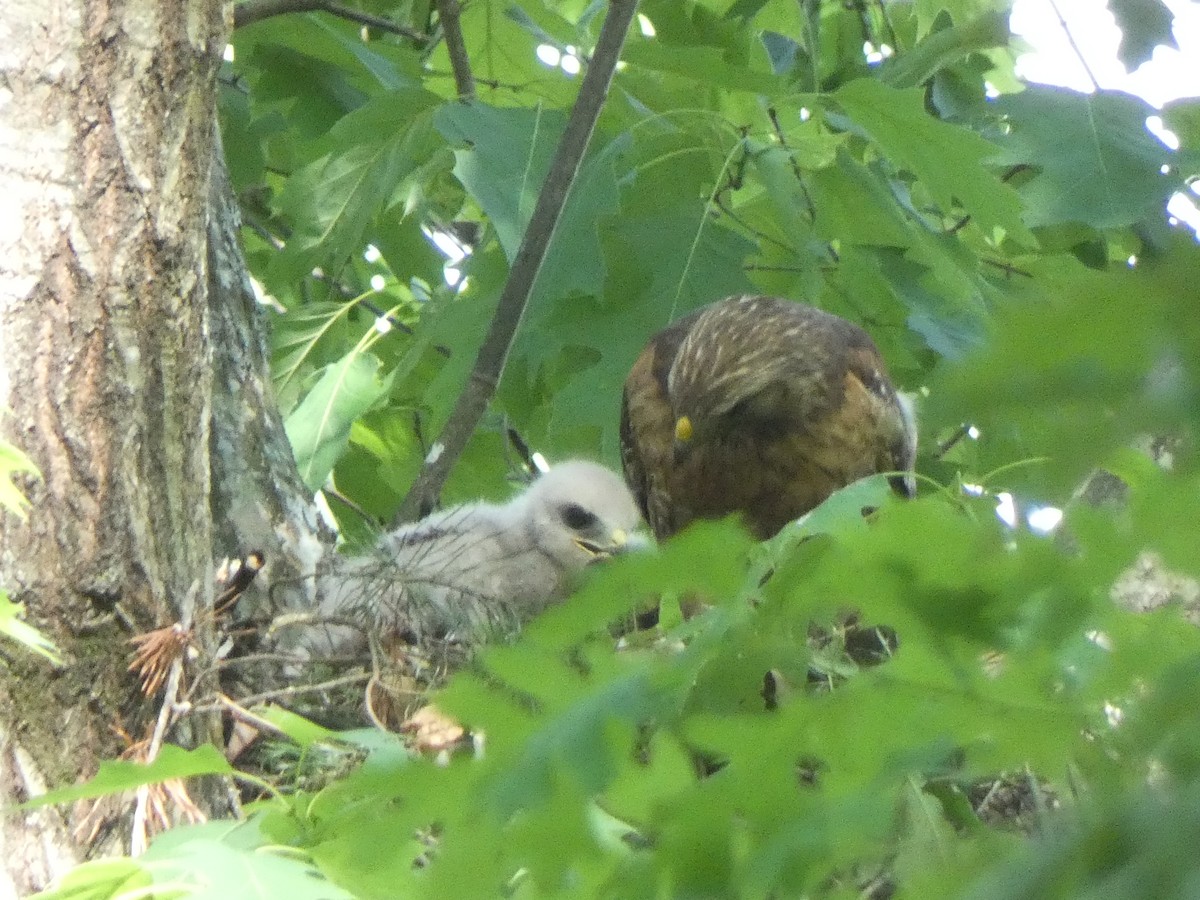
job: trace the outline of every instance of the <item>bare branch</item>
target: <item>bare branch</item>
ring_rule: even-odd
[[[1099,91],[1101,86],[1083,54],[1057,4],[1051,0],[1050,5],[1057,17],[1061,28],[1084,71],[1091,83],[1094,90]]]
[[[390,20],[359,11],[330,0],[249,0],[234,7],[234,28],[240,28],[271,17],[284,14],[320,11],[386,32],[398,35],[423,44],[429,41],[428,35]]]
[[[449,472],[481,418],[499,382],[515,334],[605,100],[627,32],[637,7],[637,0],[612,0],[575,104],[544,183],[469,380],[415,482],[400,508],[399,518],[403,521],[415,519],[432,509]]]
[[[357,671],[349,674],[333,678],[317,684],[294,684],[273,690],[269,690],[239,698],[239,703],[244,707],[251,707],[260,703],[290,699],[334,689],[342,686],[359,684],[367,682],[372,677],[367,672]]]
[[[475,83],[467,51],[460,24],[461,7],[458,0],[436,0],[436,7],[453,73],[459,100],[467,101],[475,98]]]

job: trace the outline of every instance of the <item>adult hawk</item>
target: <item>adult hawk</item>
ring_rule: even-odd
[[[877,348],[865,331],[848,321],[805,304],[765,296],[738,296],[719,301],[669,325],[650,340],[626,379],[621,420],[622,459],[627,480],[656,538],[668,538],[696,519],[718,518],[738,512],[755,536],[764,540],[847,484],[875,472],[910,472],[916,456],[916,427],[910,403],[894,389]],[[891,484],[906,496],[916,492],[912,475],[896,475]]]

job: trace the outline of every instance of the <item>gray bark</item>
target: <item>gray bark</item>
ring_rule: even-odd
[[[117,756],[128,746],[120,731],[141,740],[158,714],[160,702],[142,698],[127,668],[132,634],[175,621],[196,622],[200,645],[212,645],[211,625],[201,614],[212,606],[214,558],[260,548],[286,572],[303,571],[319,553],[312,512],[298,482],[270,391],[263,330],[236,244],[237,218],[215,147],[216,76],[228,29],[220,0],[60,0],[48,5],[18,0],[0,18],[0,63],[5,85],[0,117],[0,186],[9,205],[0,236],[0,406],[8,407],[0,434],[32,457],[45,479],[21,483],[32,503],[28,522],[0,515],[0,586],[26,605],[28,619],[57,642],[68,663],[59,671],[11,644],[0,645],[0,807],[94,774],[98,761]],[[127,848],[129,804],[8,814],[0,824],[0,897],[26,895],[92,852]],[[204,808],[221,809],[222,792],[196,798]],[[170,739],[194,740],[186,721]]]

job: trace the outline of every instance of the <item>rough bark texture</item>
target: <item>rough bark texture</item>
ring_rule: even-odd
[[[0,517],[0,584],[27,606],[28,619],[58,642],[69,664],[59,672],[19,649],[0,647],[0,806],[89,775],[127,746],[118,728],[139,739],[158,710],[139,696],[127,668],[130,634],[211,608],[213,557],[259,547],[301,571],[315,551],[313,532],[270,393],[262,331],[236,244],[237,220],[215,157],[216,77],[227,29],[220,0],[59,0],[48,5],[18,0],[0,18],[0,60],[5,86],[0,125],[0,181],[9,206],[0,232],[0,406],[9,406],[0,434],[32,456],[45,478],[23,484],[33,505],[28,523]],[[122,846],[126,833],[82,809],[5,816],[0,829],[0,897],[26,894],[99,846]],[[210,219],[210,190],[219,201]]]
[[[257,304],[239,241],[240,215],[219,149],[213,171],[209,241],[210,330],[214,356],[211,439],[213,538],[217,558],[241,556],[252,550],[265,551],[267,567],[254,586],[261,601],[268,585],[275,585],[276,605],[303,605],[312,601],[312,576],[326,551],[321,524],[309,492],[300,480],[272,389],[263,307]]]

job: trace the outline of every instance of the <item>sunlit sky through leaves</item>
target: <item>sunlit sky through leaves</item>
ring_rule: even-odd
[[[1128,73],[1117,55],[1122,35],[1105,0],[1017,0],[1013,7],[1010,28],[1028,42],[1031,50],[1018,61],[1017,74],[1028,81],[1065,86],[1085,93],[1098,89],[1124,91],[1141,97],[1157,108],[1178,98],[1200,96],[1200,4],[1191,0],[1162,0],[1174,15],[1173,32],[1177,47],[1157,46],[1149,60]],[[1200,213],[1194,199],[1200,185],[1193,185],[1193,198],[1178,195],[1167,205],[1170,213],[1200,232]],[[1174,146],[1171,135],[1161,133],[1161,122],[1151,121],[1151,128],[1169,146]]]
[[[1173,30],[1177,47],[1161,45],[1154,49],[1150,60],[1128,72],[1118,56],[1122,34],[1106,0],[1015,0],[1011,20],[1012,31],[1026,40],[1031,50],[1019,59],[1016,74],[1028,81],[1063,86],[1086,93],[1099,89],[1124,91],[1141,97],[1157,108],[1180,97],[1200,96],[1200,3],[1193,0],[1162,0],[1174,17]],[[564,51],[545,43],[537,49],[539,60],[548,67],[559,67],[571,78],[580,72],[577,49],[569,46]],[[1171,214],[1200,232],[1200,212],[1192,199],[1178,194],[1167,207]],[[1148,127],[1169,146],[1177,146],[1170,133],[1163,133],[1161,121],[1151,120]],[[868,45],[863,49],[871,62],[878,62],[890,53],[891,48],[875,48]],[[654,34],[652,22],[644,15],[638,17],[641,30],[646,37]]]
[[[1178,49],[1158,45],[1150,60],[1128,74],[1117,56],[1121,33],[1104,0],[1016,0],[1010,22],[1012,30],[1030,43],[1032,49],[1019,60],[1017,71],[1021,77],[1031,81],[1059,85],[1086,92],[1096,88],[1125,91],[1142,97],[1156,107],[1179,97],[1200,96],[1200,4],[1191,0],[1163,0],[1175,16],[1173,29]]]

